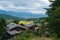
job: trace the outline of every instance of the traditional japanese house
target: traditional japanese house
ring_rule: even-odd
[[[7,29],[6,27],[8,33],[11,35],[15,35],[25,31],[27,29],[25,27],[14,23],[9,23],[11,24],[7,25]]]
[[[35,24],[30,24],[28,27],[28,29],[33,31],[34,33],[34,34],[38,35],[40,31],[40,30],[39,26]]]
[[[36,28],[39,29],[39,26],[35,24],[29,24],[28,26],[29,30],[35,30]]]

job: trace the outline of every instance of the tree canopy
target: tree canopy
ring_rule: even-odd
[[[53,29],[54,32],[59,36],[60,36],[60,31],[59,33],[60,29],[60,0],[56,0],[52,1],[49,2],[52,2],[50,6],[49,7],[51,8],[48,8],[46,14],[47,12],[48,17],[48,21],[50,25],[50,28]]]
[[[6,28],[5,20],[2,18],[0,18],[0,40],[4,40],[4,39],[6,35],[6,31],[5,26]]]

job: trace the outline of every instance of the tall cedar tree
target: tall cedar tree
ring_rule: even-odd
[[[49,2],[52,2],[50,6],[49,7],[51,8],[48,8],[46,13],[48,16],[48,21],[51,26],[50,25],[50,29],[54,29],[53,30],[58,36],[59,38],[60,34],[60,0],[56,0],[52,1]]]

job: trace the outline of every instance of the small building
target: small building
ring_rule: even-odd
[[[35,24],[30,24],[28,27],[28,29],[33,31],[35,35],[38,35],[40,31],[39,26]]]
[[[29,30],[35,30],[36,28],[39,29],[39,26],[33,23],[29,25],[28,26]]]
[[[26,30],[26,28],[25,27],[14,23],[10,23],[9,25],[8,23],[6,30],[7,28],[7,33],[13,36],[14,35],[18,34]]]

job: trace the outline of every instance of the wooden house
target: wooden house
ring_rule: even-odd
[[[11,23],[8,25],[7,26],[6,30],[7,28],[7,33],[9,33],[11,35],[15,35],[20,33],[26,30],[26,28],[25,27],[14,23]]]
[[[28,29],[31,30],[39,29],[39,26],[35,24],[30,24],[29,26],[28,24]]]
[[[39,26],[35,24],[30,24],[28,28],[28,29],[33,31],[34,33],[34,34],[38,35],[40,31]]]
[[[33,30],[39,26],[36,25],[32,25],[32,26],[28,28],[31,30]]]

